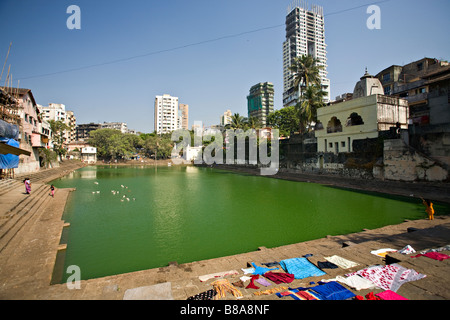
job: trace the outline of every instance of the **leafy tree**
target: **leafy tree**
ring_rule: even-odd
[[[268,126],[279,130],[281,136],[290,136],[292,132],[294,132],[298,130],[300,122],[299,110],[295,106],[286,107],[275,111],[269,114],[267,118],[267,124]]]
[[[294,58],[294,62],[289,68],[294,74],[294,88],[296,91],[300,90],[300,97],[302,94],[303,88],[307,87],[312,84],[320,85],[320,78],[319,71],[324,68],[317,64],[319,60],[310,55],[301,55],[303,56]]]
[[[63,146],[64,142],[64,135],[66,130],[70,130],[72,128],[60,120],[57,121],[53,120],[48,120],[49,124],[53,134],[53,149],[56,153],[57,155],[61,157],[65,155],[67,151]]]
[[[322,106],[324,102],[319,102],[319,98],[322,101],[325,94],[321,89],[321,84],[319,71],[324,68],[318,64],[319,60],[309,55],[303,55],[300,57],[296,57],[293,64],[291,65],[290,69],[294,74],[294,90],[299,91],[299,97],[296,106],[298,111],[300,130],[303,133],[310,123],[316,120],[317,116],[316,112],[318,108]]]
[[[296,109],[297,108],[300,115],[300,122],[302,128],[307,128],[311,129],[311,123],[317,122],[317,109],[324,106],[323,98],[326,94],[319,85],[314,84],[307,87],[301,98],[301,102],[296,105]]]
[[[236,129],[243,129],[245,124],[245,117],[239,115],[239,113],[236,113],[231,116],[231,128]]]
[[[258,118],[254,117],[250,117],[246,119],[245,123],[245,127],[248,129],[256,129],[261,128],[262,125],[260,120]]]
[[[90,132],[89,144],[97,148],[97,153],[99,158],[110,159],[122,159],[135,153],[137,148],[142,145],[138,137],[131,137],[134,135],[128,134],[122,134],[121,131],[112,129],[100,129]]]

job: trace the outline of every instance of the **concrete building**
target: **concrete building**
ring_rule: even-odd
[[[81,124],[77,125],[76,130],[76,141],[88,141],[89,137],[89,133],[92,131],[97,130],[102,128],[102,124],[90,123],[88,124]]]
[[[249,94],[247,97],[248,107],[248,117],[253,117],[259,120],[262,126],[266,126],[266,119],[270,112],[273,112],[274,106],[274,89],[273,84],[269,82],[259,83],[251,87]]]
[[[383,86],[385,94],[399,97],[405,99],[409,102],[411,119],[414,124],[419,125],[432,125],[450,123],[450,110],[448,106],[448,82],[450,78],[450,66],[448,62],[439,60],[432,58],[425,58],[409,63],[403,66],[393,65],[379,72],[376,76],[381,82]]]
[[[97,161],[97,148],[93,147],[85,147],[81,149],[81,161],[90,164],[95,164]]]
[[[103,124],[101,124],[101,128],[104,129],[110,129],[117,130],[124,134],[127,133],[128,133],[127,123],[121,122],[103,122]]]
[[[161,134],[170,133],[179,128],[179,115],[178,117],[179,110],[178,97],[173,97],[168,94],[163,94],[165,95],[155,97],[154,112],[154,128],[157,134]]]
[[[293,74],[289,69],[295,58],[304,55],[310,55],[319,60],[318,64],[324,68],[320,72],[322,88],[327,94],[324,98],[325,103],[329,102],[330,98],[330,81],[327,77],[327,53],[325,39],[325,25],[324,21],[323,8],[319,6],[313,5],[309,8],[305,0],[296,0],[288,7],[286,19],[286,39],[283,43],[283,106],[288,106],[295,105],[298,99],[298,92],[295,92]]]
[[[220,118],[220,125],[224,127],[228,124],[231,124],[231,120],[232,114],[231,110],[227,110]]]
[[[189,105],[180,103],[179,106],[179,114],[180,122],[179,127],[182,129],[189,130]]]
[[[431,58],[425,58],[409,63],[403,66],[394,65],[387,68],[377,74],[384,87],[384,91],[388,93],[392,96],[402,98],[408,101],[409,105],[410,118],[409,131],[409,143],[411,147],[427,156],[433,161],[440,163],[446,168],[450,168],[450,64],[445,61],[441,61]]]
[[[49,106],[39,106],[42,111],[42,119],[48,122],[49,120],[57,121],[61,121],[71,128],[65,131],[63,135],[64,139],[64,144],[67,144],[71,142],[76,140],[76,118],[73,112],[66,110],[66,106],[63,104],[49,103]]]
[[[15,172],[17,174],[39,172],[40,165],[39,154],[39,149],[47,146],[50,132],[42,132],[42,120],[38,106],[30,89],[18,88],[20,89],[16,89],[20,117],[21,119],[20,148],[31,152],[30,156],[23,155],[19,156],[19,165]]]
[[[318,152],[332,152],[337,154],[341,152],[353,152],[353,141],[358,140],[373,139],[379,137],[380,132],[385,131],[389,131],[398,126],[402,129],[408,129],[408,103],[406,100],[393,97],[385,96],[382,85],[378,78],[377,79],[366,72],[355,86],[352,99],[321,108],[317,110],[318,121],[316,125],[315,136],[317,139],[317,148]]]

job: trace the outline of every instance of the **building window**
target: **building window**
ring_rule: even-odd
[[[349,118],[347,118],[346,126],[364,125],[364,122],[362,118],[358,113],[354,112],[350,114]]]
[[[343,132],[342,131],[342,125],[339,119],[336,118],[338,117],[332,117],[330,121],[328,122],[327,127],[327,133]]]
[[[387,82],[390,81],[390,73],[387,73],[383,75],[383,82]]]

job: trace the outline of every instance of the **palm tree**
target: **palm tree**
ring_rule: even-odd
[[[324,67],[319,65],[318,66],[319,60],[310,55],[303,55],[300,57],[295,57],[293,64],[289,67],[290,71],[294,73],[294,91],[300,91],[300,98],[304,87],[308,88],[307,87],[312,84],[320,85],[320,80],[319,71]]]
[[[261,127],[261,122],[258,118],[250,116],[251,117],[247,118],[246,125],[249,129],[256,129]]]
[[[241,129],[243,128],[245,123],[244,122],[244,117],[239,115],[239,113],[236,113],[231,116],[231,128],[236,129]]]
[[[299,109],[301,126],[302,129],[308,126],[311,128],[311,123],[317,122],[317,109],[324,106],[323,97],[327,94],[321,89],[320,85],[315,84],[307,87],[301,98],[301,101],[295,106]]]

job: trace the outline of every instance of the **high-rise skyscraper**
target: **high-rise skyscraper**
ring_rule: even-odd
[[[259,120],[262,126],[266,125],[267,116],[268,116],[270,112],[273,112],[274,104],[274,88],[273,84],[269,82],[259,83],[251,87],[249,94],[247,97],[248,105],[248,117],[253,117]]]
[[[155,110],[154,117],[154,126],[156,133],[161,134],[170,133],[178,129],[180,124],[178,113],[179,108],[178,103],[178,97],[173,97],[167,94],[162,95],[164,96],[156,96],[154,110]]]
[[[305,0],[296,0],[287,8],[286,25],[286,39],[283,43],[283,106],[290,106],[296,103],[299,94],[295,90],[294,85],[294,76],[288,68],[293,64],[294,58],[304,55],[310,55],[319,60],[318,65],[324,66],[320,73],[322,88],[327,94],[324,98],[324,102],[328,102],[330,98],[330,82],[327,78],[327,55],[325,39],[325,28],[324,23],[323,8],[319,6],[313,5],[309,8]]]
[[[179,126],[182,129],[189,130],[189,124],[188,126],[189,120],[189,105],[180,103],[179,106],[179,110],[181,118],[181,122]]]

